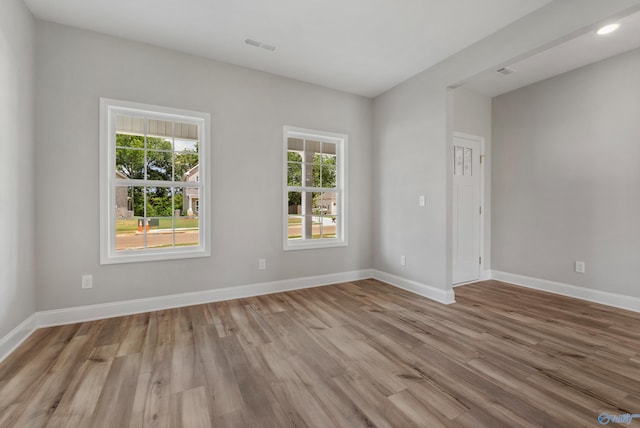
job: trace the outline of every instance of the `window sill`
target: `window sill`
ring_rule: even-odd
[[[101,255],[100,265],[111,264],[143,262],[162,261],[181,259],[207,257],[211,255],[210,250],[199,248],[183,250],[160,250],[156,251],[150,250],[141,253],[138,251],[118,251],[114,256],[113,254]]]
[[[285,251],[289,251],[326,248],[343,247],[348,246],[348,244],[345,240],[331,239],[327,239],[320,241],[317,240],[315,241],[306,240],[292,241],[287,240],[284,244],[283,249]]]

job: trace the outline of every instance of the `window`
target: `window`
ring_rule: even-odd
[[[208,200],[207,177],[207,154],[210,118],[207,114],[106,99],[100,99],[100,126],[101,264],[209,256],[210,252],[207,231]]]
[[[345,172],[347,135],[342,135],[290,127],[284,127],[284,250],[331,247],[347,245],[346,220],[346,176]]]

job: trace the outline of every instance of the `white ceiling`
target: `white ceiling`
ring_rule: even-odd
[[[549,0],[263,0],[24,0],[37,18],[165,47],[365,96],[373,97],[550,2]],[[245,44],[247,37],[277,47],[273,52]]]
[[[468,82],[463,86],[477,92],[493,97],[557,75],[607,58],[636,48],[640,47],[640,12],[614,21],[622,24],[616,32],[603,36],[596,35],[595,28],[563,43],[537,54],[511,64],[507,64],[508,68],[516,71],[506,76],[498,74],[495,69],[485,71]]]

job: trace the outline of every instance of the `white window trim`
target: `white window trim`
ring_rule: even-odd
[[[283,251],[339,247],[348,246],[348,192],[347,187],[348,179],[347,175],[348,149],[348,135],[289,126],[283,126],[283,211],[282,215],[283,223]],[[289,190],[288,183],[288,141],[289,137],[309,139],[337,144],[337,178],[336,187],[338,195],[339,216],[342,220],[337,224],[336,238],[330,238],[310,240],[288,240],[288,194]]]
[[[100,98],[100,264],[108,264],[157,261],[211,256],[210,245],[211,240],[209,224],[210,220],[210,187],[201,183],[210,183],[209,174],[208,150],[210,142],[210,115],[205,113],[144,104],[105,98]],[[130,251],[115,251],[115,225],[116,217],[112,202],[115,201],[114,177],[115,165],[115,147],[112,143],[115,133],[115,122],[112,115],[116,112],[129,112],[133,115],[143,114],[147,117],[154,117],[196,124],[200,127],[199,144],[199,153],[200,195],[199,232],[199,245],[191,247],[180,247],[169,249],[150,249]]]

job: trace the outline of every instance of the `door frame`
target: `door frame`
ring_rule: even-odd
[[[484,274],[485,258],[484,250],[485,238],[485,217],[486,211],[485,188],[485,167],[486,163],[485,156],[485,138],[475,135],[458,132],[453,132],[449,146],[449,150],[453,153],[454,147],[454,138],[460,138],[473,141],[479,143],[480,153],[479,200],[482,211],[479,217],[479,254],[481,261],[479,264],[479,276],[478,281],[486,279]],[[466,282],[452,284],[453,288],[475,282],[477,281],[472,281]],[[453,265],[451,265],[451,278],[453,275]],[[450,220],[453,220],[453,213],[452,211]]]

